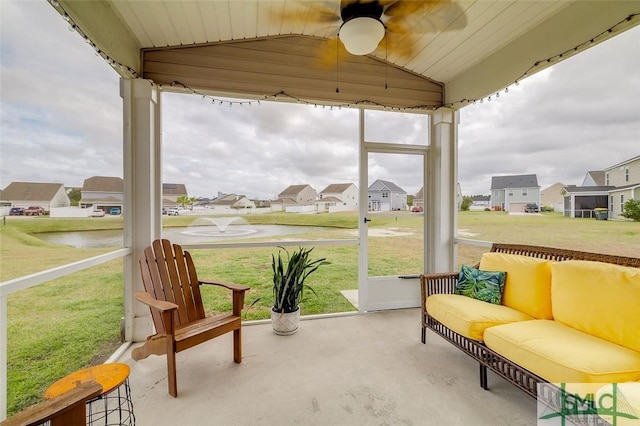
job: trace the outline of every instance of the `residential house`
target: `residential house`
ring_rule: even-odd
[[[491,190],[491,209],[499,208],[505,211],[514,212],[524,212],[526,204],[533,203],[540,205],[540,187],[538,184],[536,174],[529,174],[525,175],[516,175],[496,176],[492,177]]]
[[[82,194],[79,204],[81,208],[86,208],[91,207],[95,210],[103,210],[108,213],[112,208],[119,208],[122,212],[124,196],[124,182],[122,178],[118,177],[94,176],[84,180],[81,192]]]
[[[599,208],[607,208],[609,196],[609,191],[614,188],[610,186],[584,186],[568,185],[563,188],[564,202],[564,216],[571,217],[594,217],[594,209]]]
[[[490,208],[490,203],[491,197],[488,195],[473,195],[472,197],[471,195],[472,203],[469,209],[476,210],[483,210],[487,208]]]
[[[626,201],[630,199],[640,200],[640,156],[638,156],[604,169],[605,177],[605,184],[614,186],[615,188],[609,191],[609,216],[613,218],[619,218],[624,209],[623,207]]]
[[[594,208],[607,208],[609,218],[622,218],[621,214],[624,208],[624,203],[630,199],[640,200],[640,155],[606,168],[602,171],[588,171],[581,186],[566,186],[564,196],[564,215],[571,217],[594,217]]]
[[[272,210],[275,210],[291,212],[308,212],[316,209],[315,203],[318,198],[317,192],[309,184],[303,184],[299,185],[291,185],[279,194],[278,195],[278,199],[271,202],[271,206]]]
[[[353,210],[357,210],[358,206],[358,188],[352,183],[341,183],[337,184],[331,184],[329,185],[319,193],[319,199],[316,203],[319,212],[325,211],[328,212]]]
[[[48,212],[53,208],[70,206],[70,202],[63,184],[59,183],[21,182],[12,182],[2,191],[0,204],[12,207],[18,207],[27,208],[31,206],[37,206],[41,207]]]
[[[564,190],[565,184],[558,182],[542,190],[540,196],[540,207],[553,208],[553,211],[562,211],[564,207]]]
[[[208,205],[210,209],[219,210],[229,210],[252,209],[256,207],[255,203],[243,195],[233,194],[220,194],[218,197],[211,201]]]
[[[413,199],[413,206],[416,207],[422,207],[424,210],[424,187],[421,187],[419,191],[416,194]]]
[[[581,186],[605,186],[605,175],[604,171],[588,171],[584,178]]]
[[[178,205],[177,201],[179,197],[188,195],[185,184],[163,183],[162,186],[162,207],[174,207]]]
[[[378,179],[369,186],[368,191],[368,207],[369,211],[382,211],[403,210],[407,210],[407,193],[400,187],[394,183]]]

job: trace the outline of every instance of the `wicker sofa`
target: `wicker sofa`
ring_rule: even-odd
[[[478,361],[481,387],[487,389],[487,370],[491,370],[535,398],[538,383],[601,383],[640,381],[640,285],[640,259],[544,247],[495,243],[476,267],[484,271],[506,271],[506,281],[501,303],[497,305],[455,294],[459,273],[421,275],[422,305],[422,342],[426,344],[426,330],[430,329]]]

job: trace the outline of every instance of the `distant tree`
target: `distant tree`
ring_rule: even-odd
[[[69,190],[67,194],[70,200],[71,204],[71,206],[78,206],[80,200],[82,196],[81,190],[78,188],[73,188]]]
[[[176,203],[183,207],[188,207],[192,208],[193,204],[197,201],[197,197],[189,197],[186,195],[182,195],[178,197],[177,196]]]
[[[640,200],[630,199],[623,205],[623,211],[620,215],[628,219],[632,219],[633,221],[640,222]]]
[[[188,200],[188,204],[190,205],[191,209],[193,209],[193,205],[198,201],[197,197],[189,197]]]
[[[178,197],[177,196],[176,203],[179,205],[183,207],[185,207],[185,205],[189,204],[189,199],[187,195],[182,195]]]
[[[462,202],[461,205],[461,210],[466,211],[468,211],[473,202],[472,197],[470,196],[463,196]]]

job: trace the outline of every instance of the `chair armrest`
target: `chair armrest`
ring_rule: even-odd
[[[219,281],[207,280],[199,280],[200,284],[216,285],[224,287],[233,291],[232,309],[233,315],[240,316],[243,308],[244,304],[245,291],[249,290],[250,287]]]
[[[134,293],[136,299],[141,302],[147,305],[152,309],[156,309],[162,312],[178,309],[178,305],[167,301],[158,300],[148,293],[143,291],[138,291]]]
[[[86,402],[102,393],[102,385],[94,381],[87,381],[68,391],[53,398],[44,401],[23,411],[0,423],[3,426],[24,426],[39,425],[51,420],[57,423],[72,426],[81,425],[85,425],[86,419],[86,410],[85,406]]]
[[[233,291],[246,291],[250,289],[250,287],[246,286],[229,283],[224,282],[205,279],[206,280],[199,280],[200,284],[215,285],[224,287],[229,289]]]

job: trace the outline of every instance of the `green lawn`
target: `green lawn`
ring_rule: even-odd
[[[120,320],[123,315],[123,260],[117,260],[8,296],[8,413],[14,413],[38,401],[46,388],[54,381],[75,370],[104,361],[120,344]],[[558,214],[511,216],[503,212],[461,212],[458,224],[460,238],[551,246],[638,257],[640,251],[640,223],[565,218]],[[0,228],[0,280],[4,281],[110,251],[110,249],[78,249],[46,243],[36,237],[38,232],[59,232],[98,229],[122,229],[122,218],[59,219],[44,217],[8,219]],[[245,309],[245,319],[268,318],[271,289],[271,258],[274,248],[252,248],[248,249],[198,249],[192,251],[200,277],[218,277],[224,280],[250,285],[251,289],[247,296],[247,305],[257,298],[262,298],[256,305]],[[369,238],[371,276],[401,273],[419,273],[421,269],[421,215],[399,212],[395,215],[373,217],[370,227],[378,235],[402,233],[396,237],[379,236]],[[340,290],[357,288],[358,245],[321,246],[314,248],[314,255],[327,258],[332,264],[321,267],[308,281],[318,294],[318,299],[311,295],[303,305],[303,315],[355,310],[341,294]],[[282,224],[332,227],[328,231],[296,235],[300,239],[356,239],[357,214],[298,215],[280,214],[247,216],[246,220],[253,224]],[[231,300],[213,287],[203,289],[206,307],[211,312],[228,308]],[[459,245],[459,263],[476,264],[484,249],[466,245]],[[163,217],[165,227],[189,225],[195,218],[191,216]]]

